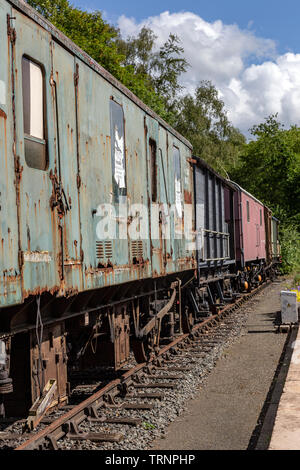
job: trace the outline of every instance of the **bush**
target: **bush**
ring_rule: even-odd
[[[280,237],[281,251],[282,261],[281,270],[282,274],[297,273],[300,282],[300,234],[297,229],[297,225],[290,221],[280,224]]]

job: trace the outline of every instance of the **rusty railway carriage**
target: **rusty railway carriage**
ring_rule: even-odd
[[[126,364],[132,349],[138,362],[144,362],[164,342],[191,329],[192,325],[235,298],[241,286],[241,270],[236,269],[234,200],[237,189],[192,154],[191,145],[114,78],[22,0],[0,0],[0,157],[1,163],[0,184],[1,235],[0,272],[0,413],[15,416],[25,415],[50,381],[57,381],[53,405],[68,400],[68,375],[70,371],[97,365],[119,368]],[[270,235],[270,254],[278,250],[276,229]],[[114,226],[114,236],[106,237],[101,223]],[[146,207],[146,216],[140,214],[141,207]],[[143,237],[130,236],[138,231]],[[166,224],[169,228],[169,236],[165,236]]]

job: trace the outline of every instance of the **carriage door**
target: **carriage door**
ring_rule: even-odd
[[[148,170],[148,195],[150,223],[149,224],[150,229],[151,245],[150,251],[151,251],[152,274],[156,277],[164,273],[165,271],[164,246],[162,228],[162,216],[160,190],[160,167],[159,163],[160,157],[158,125],[156,121],[147,117],[146,120],[146,125],[147,133],[145,134],[147,150]]]
[[[79,194],[80,182],[78,162],[79,155],[78,114],[78,95],[79,69],[76,65],[74,57],[53,40],[51,44],[52,52],[52,83],[53,93],[55,130],[57,143],[59,195],[61,208],[60,221],[62,228],[62,274],[66,289],[82,290],[82,268],[79,204]]]
[[[260,253],[259,254],[260,240],[260,228],[259,224],[256,224],[256,243],[257,253],[257,257],[259,257]]]
[[[12,8],[12,13],[8,21],[7,33],[11,40],[10,51],[10,65],[12,86],[14,90],[13,99],[15,134],[14,140],[15,182],[17,199],[20,240],[19,251],[19,262],[22,267],[23,285],[24,296],[41,293],[45,291],[59,291],[61,280],[59,274],[61,263],[60,259],[61,241],[58,225],[57,209],[51,209],[51,201],[53,197],[53,189],[52,178],[56,171],[56,164],[54,146],[54,131],[51,101],[51,87],[50,83],[51,71],[50,35],[30,19],[22,15]]]

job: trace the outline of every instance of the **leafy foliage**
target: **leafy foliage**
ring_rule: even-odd
[[[280,240],[281,248],[282,264],[281,269],[282,273],[286,274],[291,272],[300,271],[300,234],[295,224],[287,219],[283,219],[283,221],[280,225]]]
[[[122,73],[120,63],[123,59],[123,57],[117,48],[115,40],[118,36],[118,31],[112,26],[106,23],[102,18],[101,12],[97,11],[92,13],[86,12],[72,6],[68,0],[28,0],[28,3],[32,6],[55,26],[99,63],[113,74],[119,77]]]
[[[188,64],[185,58],[181,57],[185,50],[180,45],[180,40],[176,35],[170,34],[168,40],[157,51],[155,45],[157,37],[150,28],[143,27],[137,37],[129,37],[126,41],[119,38],[117,42],[118,50],[125,56],[124,65],[132,67],[136,76],[140,78],[163,99],[165,108],[168,114],[167,119],[169,123],[174,125],[175,121],[176,107],[176,97],[178,93],[182,88],[179,82],[180,75],[187,70]]]
[[[257,139],[251,141],[244,148],[243,152],[240,157],[240,162],[239,166],[230,172],[231,177],[247,190],[254,194],[277,213],[280,206],[288,218],[293,218],[294,222],[300,224],[299,212],[300,204],[300,128],[292,127],[288,130],[284,130],[282,125],[277,120],[277,115],[271,115],[264,122],[252,128],[251,133]]]
[[[245,139],[238,129],[234,128],[229,121],[226,112],[223,101],[219,98],[217,90],[211,82],[207,81],[202,81],[196,90],[195,96],[187,95],[182,98],[178,101],[178,112],[177,121],[175,127],[180,133],[190,140],[193,146],[193,153],[206,161],[219,172],[225,176],[227,175],[227,170],[234,167],[238,164],[240,150],[245,143]]]

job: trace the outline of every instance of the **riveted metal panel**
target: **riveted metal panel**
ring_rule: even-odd
[[[104,234],[100,231],[101,211],[105,204],[113,204],[111,152],[110,124],[109,105],[111,93],[101,78],[95,74],[82,62],[77,61],[79,77],[78,88],[78,122],[79,144],[80,186],[80,199],[82,235],[83,268],[84,272],[84,288],[89,289],[103,286],[112,280],[112,273],[108,267],[113,265],[115,250],[115,240],[105,239]],[[101,258],[102,252],[99,248],[99,243],[110,241],[112,245],[110,252],[105,257]],[[115,221],[115,215],[110,212],[103,212],[109,220]]]
[[[158,156],[159,142],[159,126],[158,122],[152,119],[147,116],[145,122],[145,146],[147,154],[147,187],[148,191],[147,200],[147,204],[149,216],[149,234],[151,241],[151,253],[152,275],[156,277],[164,273],[165,268],[164,263],[161,223],[157,218],[159,219],[159,210],[156,212],[155,204],[159,203],[159,185],[160,175],[157,163],[159,155]],[[153,185],[155,184],[156,201],[153,201]]]
[[[118,284],[150,276],[149,265],[149,242],[145,241],[143,248],[143,263],[133,264],[131,255],[132,249],[128,235],[130,228],[129,212],[131,204],[138,204],[146,202],[147,188],[144,184],[137,185],[137,181],[146,181],[146,171],[145,150],[143,146],[144,129],[143,124],[143,113],[119,93],[109,84],[82,63],[78,61],[80,79],[78,87],[79,101],[79,138],[80,172],[81,185],[80,190],[80,200],[84,273],[85,277],[84,284],[86,289]],[[111,127],[110,104],[112,99],[122,107],[124,116],[126,173],[125,177],[127,198],[115,200],[113,188],[113,173],[111,153]],[[107,223],[112,222],[117,229],[110,235],[105,233],[105,224],[102,223],[106,216]],[[110,251],[102,250],[100,245],[110,242]],[[125,214],[119,212],[119,203],[124,204]]]
[[[81,236],[80,231],[80,219],[78,187],[77,136],[77,127],[76,118],[77,114],[76,105],[76,84],[74,78],[76,70],[74,57],[59,45],[52,41],[51,45],[52,53],[53,80],[55,81],[55,106],[57,126],[58,154],[58,160],[59,178],[61,182],[61,188],[63,201],[65,210],[61,217],[62,233],[62,249],[63,265],[62,267],[65,290],[76,292],[82,290]]]
[[[147,150],[145,142],[145,123],[144,119],[145,115],[136,106],[132,106],[131,102],[127,99],[123,99],[125,118],[126,157],[127,167],[127,190],[128,212],[128,231],[129,263],[134,271],[139,271],[138,276],[151,276],[151,263],[148,210],[149,204],[148,198],[147,177],[148,171],[146,154]]]
[[[0,224],[0,306],[4,306],[19,303],[22,299],[20,270],[18,260],[18,231],[16,197],[16,188],[14,184],[15,177],[13,147],[13,121],[12,100],[11,95],[12,91],[11,72],[12,66],[10,54],[11,45],[7,33],[7,15],[11,15],[11,8],[7,2],[0,0],[0,41],[1,47],[0,52],[1,56],[0,61],[0,143],[0,215],[1,219]]]
[[[172,204],[174,209],[172,213],[173,218],[171,221],[171,239],[173,254],[174,271],[182,271],[195,268],[195,251],[190,249],[190,241],[186,235],[188,231],[187,224],[187,217],[192,218],[191,222],[192,230],[195,231],[195,223],[193,210],[188,213],[188,206],[193,206],[193,181],[192,168],[188,160],[191,156],[189,149],[173,136],[169,134],[168,139],[169,145],[168,149],[169,169],[169,187]],[[175,178],[176,167],[175,164],[175,159],[179,152],[180,159],[180,200],[178,192],[176,199]],[[182,211],[182,218],[178,217],[179,213],[176,209],[176,203],[181,203]]]
[[[163,232],[162,237],[162,255],[165,274],[174,272],[174,265],[172,255],[172,239],[168,234],[170,227],[171,207],[172,197],[169,184],[169,171],[168,150],[168,134],[162,126],[159,126],[158,150],[157,154],[158,188],[158,199],[160,204],[162,205],[160,209],[161,214],[160,218],[161,222],[159,229]]]
[[[128,226],[128,261],[132,272],[137,278],[150,277],[151,271],[150,237],[149,233],[150,227],[148,214],[149,200],[148,202],[147,179],[148,172],[147,161],[147,151],[145,143],[145,114],[140,109],[133,105],[127,97],[123,97],[123,105],[125,120],[126,164],[127,162],[127,191],[128,213],[127,228]],[[140,248],[136,251],[137,246]]]
[[[58,219],[56,210],[51,210],[50,201],[53,191],[51,176],[57,175],[56,144],[56,135],[53,120],[53,108],[52,91],[50,83],[51,69],[50,35],[43,29],[28,18],[13,9],[14,25],[16,32],[16,41],[11,56],[14,61],[15,105],[16,127],[16,156],[18,176],[17,181],[17,203],[19,211],[20,246],[22,257],[23,292],[24,297],[46,291],[59,292],[61,279],[60,238],[58,227]],[[46,136],[48,155],[48,166],[46,171],[39,170],[28,166],[25,159],[24,150],[24,137],[22,87],[22,73],[21,69],[22,59],[24,55],[40,65],[44,74],[44,96]]]

